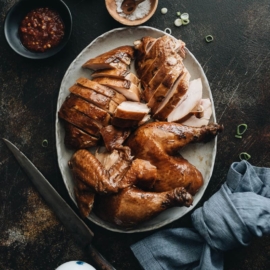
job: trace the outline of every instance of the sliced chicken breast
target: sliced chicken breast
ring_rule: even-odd
[[[192,80],[189,85],[189,88],[187,92],[187,96],[185,100],[177,105],[168,116],[167,120],[169,121],[167,122],[173,122],[181,120],[183,118],[190,113],[191,110],[199,103],[202,98],[202,85],[201,78],[197,78],[199,79]]]
[[[63,105],[58,113],[59,118],[60,118],[74,125],[87,133],[96,137],[99,137],[100,133],[100,129],[102,128],[102,125],[98,122],[90,118],[84,114],[72,108],[71,109],[67,107],[64,104],[64,107]]]
[[[144,97],[149,106],[152,110],[153,114],[157,110],[162,101],[173,86],[182,73],[183,73],[184,67],[182,64],[177,64],[177,65],[171,68],[172,69],[167,71],[169,72],[163,74],[163,79],[159,85],[155,87],[151,86],[150,86],[144,90]],[[152,81],[152,85],[156,85],[155,81]],[[160,77],[161,79],[161,74]]]
[[[104,77],[99,77],[92,80],[99,83],[99,84],[107,86],[114,89],[125,96],[127,100],[138,101],[140,101],[141,93],[141,92],[140,88],[136,85],[130,82],[130,81],[112,78]]]
[[[209,121],[212,115],[212,112],[211,103],[210,99],[202,99],[200,102],[200,106],[204,107],[203,108],[203,116],[201,117],[196,117],[196,115],[195,114],[191,115],[188,116],[190,117],[186,117],[178,121],[180,123],[184,125],[195,127],[201,127],[209,124]]]
[[[89,102],[90,102],[99,107],[105,110],[111,114],[114,113],[115,109],[119,105],[115,102],[110,98],[98,93],[95,91],[91,89],[79,86],[80,85],[74,85],[68,90],[72,93],[84,99]]]
[[[112,99],[112,100],[118,104],[126,100],[125,96],[119,93],[115,90],[111,88],[107,87],[96,82],[83,77],[80,78],[75,82],[81,86],[91,89],[103,95]]]
[[[190,74],[185,68],[184,71],[165,97],[156,111],[153,116],[155,119],[162,120],[166,120],[168,116],[174,109],[177,105],[178,103],[182,101],[189,87]]]
[[[63,104],[62,106],[65,106],[69,108],[73,108],[78,111],[79,111],[89,117],[99,122],[104,126],[108,125],[109,122],[111,117],[109,113],[93,104],[73,94],[70,94],[66,99]]]
[[[131,59],[135,58],[134,57],[134,48],[135,47],[126,45],[127,46],[121,46],[109,51],[97,56],[97,57],[88,60],[83,66],[85,68],[93,69],[94,70],[108,68],[112,68],[112,66],[110,66],[110,63],[116,63],[114,64],[121,62],[125,65],[121,67],[120,66],[115,68],[121,68],[125,66],[127,66],[123,69],[127,69],[131,62]]]
[[[150,112],[150,109],[146,104],[138,102],[129,101],[125,101],[119,105],[115,111],[114,116],[119,118],[126,119],[141,121],[144,117],[146,115]]]
[[[98,70],[92,73],[91,76],[92,78],[103,77],[114,78],[119,79],[123,79],[128,80],[137,85],[140,83],[140,79],[133,73],[129,71],[124,71],[116,69],[109,69],[107,70]]]
[[[129,66],[124,63],[117,58],[113,57],[105,61],[103,60],[96,59],[92,59],[85,63],[82,67],[85,68],[93,70],[107,69],[111,69],[128,70],[129,68]]]

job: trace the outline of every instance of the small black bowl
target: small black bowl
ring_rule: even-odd
[[[12,7],[8,12],[5,19],[4,26],[4,31],[6,39],[11,48],[17,53],[22,56],[27,58],[34,59],[44,59],[52,56],[59,52],[67,43],[70,37],[72,30],[72,16],[70,11],[67,5],[61,0],[21,0]],[[24,47],[20,39],[19,32],[19,28],[22,21],[27,14],[29,12],[34,9],[42,7],[47,7],[58,12],[62,19],[65,27],[65,33],[63,38],[57,46],[48,50],[44,52],[35,52],[31,51]]]

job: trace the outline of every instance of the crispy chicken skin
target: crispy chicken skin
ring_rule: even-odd
[[[190,193],[194,195],[203,184],[203,178],[198,169],[178,154],[178,150],[190,143],[201,142],[207,142],[214,138],[217,134],[223,130],[222,126],[216,124],[212,124],[198,128],[185,126],[177,123],[161,122],[152,122],[144,125],[138,128],[127,140],[126,145],[130,147],[135,158],[139,158],[147,160],[157,168],[157,179],[154,185],[154,190],[159,192],[163,191],[167,191],[177,187],[184,187]]]

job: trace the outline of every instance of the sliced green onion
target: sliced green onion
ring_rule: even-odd
[[[47,141],[46,139],[42,141],[42,147],[47,147],[48,145],[48,139]]]
[[[241,135],[244,134],[247,129],[247,124],[241,124],[237,126],[237,135]]]
[[[182,14],[179,12],[176,13],[178,17],[179,16]]]
[[[186,25],[190,23],[190,20],[188,19],[181,19],[183,25]]]
[[[213,41],[214,39],[212,35],[207,35],[205,38],[206,42],[208,42],[208,43]]]
[[[187,13],[182,13],[180,17],[181,17],[182,20],[189,20],[189,14]]]
[[[241,139],[243,137],[240,135],[235,135],[235,137]]]
[[[171,34],[172,32],[170,28],[167,28],[163,31],[166,33]]]
[[[175,26],[177,26],[178,27],[182,25],[182,20],[180,19],[176,19],[174,22]]]
[[[251,157],[251,155],[247,154],[249,153],[243,152],[239,154],[240,161],[241,160],[249,160]]]
[[[166,8],[162,8],[161,11],[162,14],[166,14],[168,11],[168,9]]]

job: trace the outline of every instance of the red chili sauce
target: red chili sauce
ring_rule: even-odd
[[[64,25],[62,20],[59,14],[55,11],[48,8],[38,8],[29,12],[26,16],[21,23],[20,28],[20,36],[22,44],[29,50],[39,52],[43,52],[54,47],[58,45],[62,39],[64,35]]]

